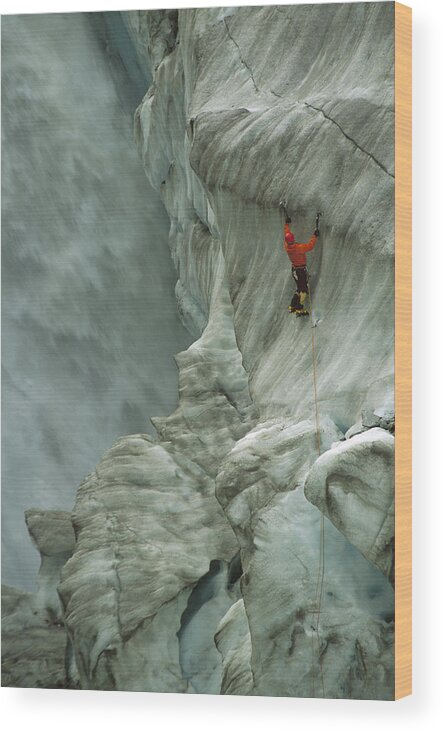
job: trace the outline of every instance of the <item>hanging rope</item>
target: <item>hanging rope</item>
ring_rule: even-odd
[[[321,646],[319,630],[321,606],[323,593],[325,566],[325,543],[324,514],[320,511],[320,536],[319,559],[315,597],[315,631],[317,639],[319,663],[323,697],[325,697],[325,693],[321,650]],[[313,387],[315,410],[316,440],[318,456],[321,456],[321,451],[320,430],[317,385],[315,331],[315,325],[313,321],[313,313],[311,291],[308,277],[308,292],[311,332],[311,340],[313,371]]]
[[[315,621],[314,630],[317,638],[318,656],[323,697],[325,697],[324,679],[320,637],[319,631],[321,607],[323,593],[325,570],[325,531],[324,514],[320,511],[320,535],[319,560],[315,596],[315,611],[314,609]],[[309,306],[311,333],[312,362],[313,368],[313,387],[315,410],[316,439],[318,456],[321,455],[320,427],[317,388],[316,354],[315,335],[314,330],[316,326],[313,320],[313,315],[312,300],[308,275],[307,285]],[[312,697],[315,697],[315,678],[314,674],[315,658],[315,646],[314,635],[312,635],[311,647],[312,651]],[[290,218],[286,206],[286,201],[281,201],[280,206],[286,219]],[[316,229],[318,229],[320,213],[318,213],[316,220]]]

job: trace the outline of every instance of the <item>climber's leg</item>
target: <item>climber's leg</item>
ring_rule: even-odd
[[[297,287],[300,297],[301,304],[303,304],[306,298],[308,291],[308,275],[307,271],[305,267],[299,267],[301,268],[296,268],[296,272],[298,287]]]
[[[306,267],[292,267],[292,275],[297,285],[297,290],[292,299],[289,310],[297,314],[304,315],[309,313],[304,308],[304,304],[307,296],[308,286]]]

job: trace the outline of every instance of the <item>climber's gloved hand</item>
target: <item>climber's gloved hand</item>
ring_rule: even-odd
[[[320,233],[318,228],[316,228],[314,232],[314,234],[317,238],[318,237]]]

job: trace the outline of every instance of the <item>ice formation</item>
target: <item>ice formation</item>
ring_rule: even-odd
[[[80,486],[72,516],[77,541],[58,586],[68,640],[68,684],[85,688],[390,699],[393,694],[393,655],[392,528],[394,416],[386,407],[393,403],[393,43],[391,3],[344,4],[131,12],[123,15],[141,62],[151,69],[153,82],[136,112],[135,133],[146,174],[162,198],[170,220],[169,245],[177,273],[176,297],[181,318],[196,341],[176,358],[179,374],[179,407],[170,417],[153,419],[159,437],[134,435],[118,440]],[[310,323],[287,315],[293,285],[282,243],[282,221],[278,203],[286,197],[298,239],[311,235],[316,210],[323,211],[320,242],[309,261],[315,322],[320,457],[317,449]],[[325,561],[320,612],[318,602],[320,515],[325,517]]]

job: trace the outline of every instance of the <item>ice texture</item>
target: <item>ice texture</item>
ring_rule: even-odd
[[[104,31],[100,14],[71,13],[6,16],[2,17],[2,415],[5,428],[2,435],[2,581],[29,590],[34,590],[39,558],[29,541],[22,512],[31,506],[71,511],[77,486],[115,439],[131,432],[154,432],[149,420],[151,414],[168,414],[177,404],[177,370],[172,356],[193,340],[180,323],[174,299],[175,274],[167,245],[168,219],[159,197],[146,180],[133,139],[132,115],[150,79],[125,73],[115,42],[124,43],[125,62],[132,71],[135,63],[118,13],[110,13],[113,23],[111,38],[100,38]]]
[[[394,437],[381,428],[374,428],[352,437],[319,457],[312,467],[305,483],[305,496],[319,508],[364,556],[373,563],[394,582],[394,497],[392,488],[394,480]]]

